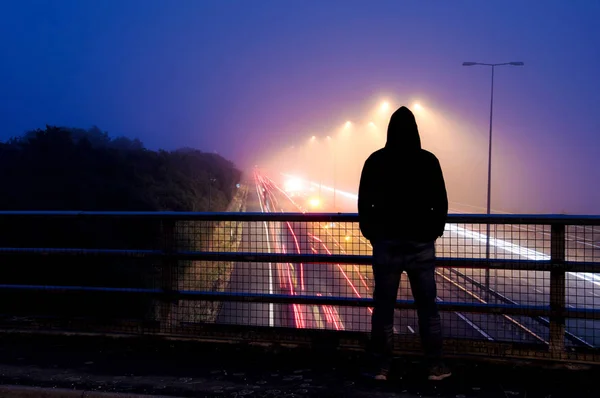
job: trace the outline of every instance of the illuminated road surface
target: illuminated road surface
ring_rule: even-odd
[[[341,296],[348,297],[372,297],[372,274],[369,266],[333,264],[283,264],[237,263],[230,284],[230,291],[272,294]],[[254,222],[245,224],[242,251],[253,251],[278,253],[371,254],[371,245],[359,234],[357,223],[337,223]],[[267,304],[263,303],[224,303],[218,322],[253,325],[369,331],[371,309],[333,306]],[[492,315],[452,312],[441,314],[446,337],[481,339],[493,341],[512,341],[547,344],[549,338],[546,320],[519,316]],[[499,226],[492,233],[491,256],[495,258],[543,260],[549,256],[549,231],[547,227],[524,225]],[[547,305],[549,298],[549,272],[536,271],[492,271],[490,287],[499,294],[490,302]],[[312,205],[320,205],[313,199],[289,194],[289,188],[261,174],[255,174],[255,192],[248,204],[248,211],[277,212],[292,212],[305,211]],[[484,270],[438,269],[437,277],[439,301],[478,303],[485,303]],[[485,257],[485,226],[448,224],[444,237],[438,240],[437,255],[441,257]],[[571,307],[596,308],[600,307],[600,282],[595,274],[567,274],[567,305]],[[569,227],[567,231],[567,255],[588,261],[600,259],[600,233],[590,227]],[[567,328],[569,332],[568,344],[587,345],[600,345],[600,325],[594,320],[567,320]],[[418,325],[414,310],[396,310],[395,333],[418,333]],[[412,299],[407,278],[403,275],[398,299]],[[337,200],[356,201],[352,193],[337,191]],[[328,187],[320,186],[323,192],[333,190]]]

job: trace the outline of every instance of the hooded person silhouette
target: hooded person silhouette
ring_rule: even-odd
[[[440,380],[452,375],[442,361],[442,335],[440,317],[436,303],[435,260],[435,240],[443,235],[448,211],[448,202],[444,179],[440,164],[436,156],[422,148],[417,124],[413,113],[403,105],[392,114],[388,127],[386,145],[369,156],[363,167],[359,186],[358,205],[360,229],[365,238],[369,239],[373,247],[373,271],[375,284],[370,349],[374,362],[374,378],[386,381],[392,360],[394,314],[401,274],[406,271],[417,309],[419,331],[428,364],[430,380]]]

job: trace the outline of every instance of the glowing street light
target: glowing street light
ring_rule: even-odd
[[[312,198],[309,200],[309,204],[312,208],[316,208],[320,206],[321,202],[319,198]]]

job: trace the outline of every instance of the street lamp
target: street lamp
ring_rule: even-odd
[[[336,157],[336,146],[333,142],[331,136],[327,136],[327,139],[331,146],[333,157],[333,204],[334,212],[336,209]],[[347,123],[346,121],[346,126],[348,126],[352,123],[348,121]]]
[[[489,135],[488,162],[487,198],[487,215],[491,214],[491,168],[492,146],[492,131],[493,109],[494,81],[494,72],[496,66],[524,66],[524,62],[510,62],[493,64],[473,62],[463,62],[462,66],[488,66],[492,68],[491,79],[491,95],[490,112]],[[486,243],[486,259],[490,259],[490,223],[487,224]],[[490,280],[489,268],[486,268],[485,277],[486,294],[489,299],[489,278]]]
[[[318,191],[319,200],[321,200],[322,186],[322,177],[319,173],[319,193]],[[317,137],[314,134],[310,139],[310,143],[313,144],[316,142]],[[309,175],[311,176],[313,175],[312,170],[312,166],[309,170]],[[329,139],[329,135],[327,138]]]

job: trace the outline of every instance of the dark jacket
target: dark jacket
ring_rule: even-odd
[[[443,234],[448,210],[448,201],[443,174],[437,156],[421,148],[421,142],[415,117],[407,107],[401,107],[391,117],[387,133],[387,142],[385,147],[371,154],[365,162],[361,175],[358,198],[359,221],[362,234],[371,241],[384,240],[407,240],[423,242],[434,241]]]

